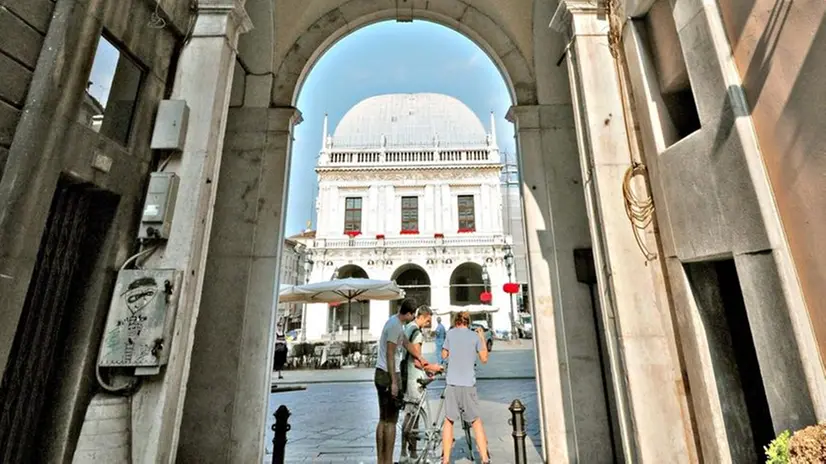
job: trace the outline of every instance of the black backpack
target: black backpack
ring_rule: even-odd
[[[406,390],[407,386],[408,372],[408,363],[411,357],[410,351],[405,350],[405,355],[403,356],[400,368],[400,375],[401,385],[398,387],[403,396],[403,394]],[[418,333],[420,333],[420,327],[415,327],[410,336],[408,342],[412,343]]]

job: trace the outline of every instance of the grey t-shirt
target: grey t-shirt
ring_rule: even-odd
[[[461,328],[454,328],[448,331],[446,337],[443,348],[449,351],[449,356],[447,361],[448,365],[446,380],[447,385],[472,387],[475,386],[475,362],[478,354],[483,348],[482,342],[479,335],[467,328],[463,327]]]

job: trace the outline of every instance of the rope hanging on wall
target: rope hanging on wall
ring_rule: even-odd
[[[647,192],[648,173],[645,164],[635,160],[633,148],[635,144],[632,138],[633,128],[629,122],[630,111],[629,106],[629,96],[624,77],[624,68],[625,58],[621,48],[623,22],[619,14],[619,0],[608,0],[606,4],[609,22],[608,40],[610,52],[614,59],[620,91],[631,165],[626,171],[623,181],[622,188],[627,217],[631,223],[636,243],[647,261],[654,261],[658,256],[649,250],[641,234],[651,225],[654,219],[654,206],[653,199]],[[636,195],[630,185],[635,176],[641,176],[646,187],[646,196],[642,199]]]
[[[653,261],[657,256],[649,251],[641,234],[653,221],[654,206],[652,198],[648,195],[644,198],[638,197],[634,192],[631,186],[632,179],[636,176],[646,177],[647,171],[645,166],[641,164],[634,164],[627,169],[624,177],[622,186],[626,212],[627,216],[631,222],[636,242],[643,253],[647,261]]]

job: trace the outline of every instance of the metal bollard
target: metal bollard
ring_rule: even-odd
[[[287,421],[291,414],[285,405],[281,405],[274,414],[275,422],[272,427],[274,433],[273,442],[273,464],[284,464],[285,450],[285,446],[287,442],[287,433],[291,428]]]
[[[509,422],[513,427],[512,435],[514,440],[514,460],[515,464],[527,464],[526,450],[525,437],[526,439],[524,412],[525,412],[525,408],[519,399],[515,399],[509,407],[512,417]]]

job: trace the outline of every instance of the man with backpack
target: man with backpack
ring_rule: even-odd
[[[432,310],[426,305],[422,305],[417,309],[415,319],[405,326],[405,335],[410,345],[410,350],[405,355],[400,367],[401,379],[404,390],[405,411],[406,413],[402,427],[401,456],[400,464],[405,462],[408,458],[413,459],[417,458],[417,437],[409,432],[418,426],[414,421],[418,401],[424,389],[418,384],[417,380],[441,371],[443,366],[436,364],[421,365],[416,358],[421,358],[423,338],[422,329],[430,328],[432,319]]]

